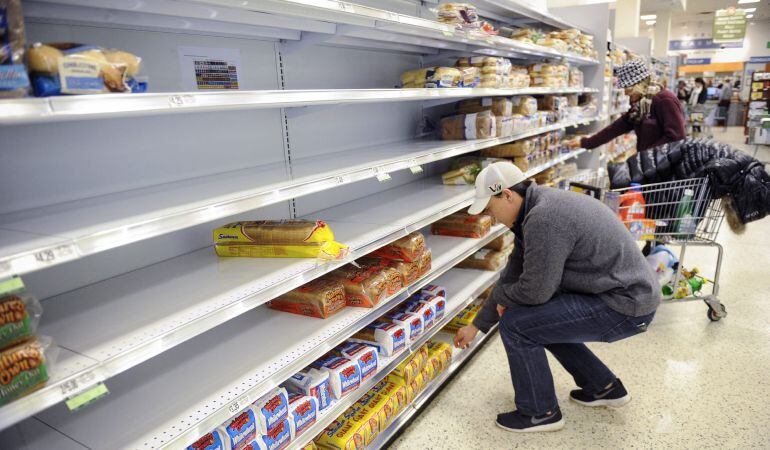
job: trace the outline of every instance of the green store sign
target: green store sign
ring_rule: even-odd
[[[712,38],[715,43],[742,41],[745,37],[747,25],[746,13],[743,9],[727,8],[728,9],[716,10],[715,15]]]

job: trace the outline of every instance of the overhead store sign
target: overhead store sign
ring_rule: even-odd
[[[745,37],[747,24],[746,14],[745,10],[732,7],[725,9],[715,11],[715,16],[712,37],[713,41],[718,43],[742,41]]]
[[[703,65],[710,64],[711,62],[711,58],[689,58],[684,60],[684,65]]]
[[[748,62],[751,63],[770,63],[770,56],[754,56],[750,58]]]
[[[709,49],[732,48],[741,48],[743,45],[742,41],[740,42],[736,42],[716,43],[710,38],[702,38],[704,39],[680,40],[675,40],[669,41],[669,50],[692,50]]]

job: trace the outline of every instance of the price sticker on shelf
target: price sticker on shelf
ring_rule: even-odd
[[[231,414],[235,414],[243,409],[250,404],[250,397],[247,393],[233,402],[228,406],[228,410]]]
[[[21,278],[14,276],[14,277],[1,281],[0,282],[0,295],[4,295],[8,293],[18,292],[24,290],[25,286]]]
[[[442,34],[447,37],[454,37],[454,33],[451,31],[445,30],[441,32],[443,33]]]
[[[168,99],[169,105],[171,107],[180,107],[192,105],[196,103],[195,97],[190,95],[170,95]]]
[[[414,174],[418,174],[423,173],[423,168],[420,166],[422,165],[413,165],[410,167],[410,171]]]
[[[376,177],[379,182],[383,182],[387,181],[391,179],[391,177],[388,173],[384,172],[383,172],[376,174]]]
[[[34,253],[33,256],[35,260],[38,264],[51,264],[57,262],[62,262],[70,259],[74,259],[77,255],[73,245],[68,244],[52,248],[45,249]]]
[[[66,405],[70,411],[76,411],[104,397],[109,394],[109,391],[104,383],[100,382],[89,389],[66,400]]]

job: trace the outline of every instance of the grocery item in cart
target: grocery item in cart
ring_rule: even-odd
[[[49,338],[39,337],[23,342],[0,351],[0,406],[4,405],[42,387],[49,379],[50,366],[55,359],[55,348]]]
[[[514,244],[514,235],[510,230],[506,230],[505,232],[485,245],[484,248],[493,250],[498,251],[502,251],[510,247]]]
[[[77,43],[35,43],[27,51],[27,63],[30,73],[31,82],[36,96],[41,97],[72,94],[91,94],[144,92],[147,88],[135,80],[141,65],[141,58],[131,53],[116,49],[107,49],[96,46]]]
[[[228,443],[228,438],[221,429],[217,429],[202,436],[193,443],[187,447],[187,450],[231,450]]]
[[[262,443],[267,450],[281,450],[288,447],[294,437],[292,434],[292,428],[290,422],[287,418],[277,424],[264,435],[260,436]]]
[[[357,389],[361,381],[361,373],[357,362],[340,356],[329,356],[316,361],[311,366],[319,370],[325,371],[329,373],[329,381],[334,398],[340,399]]]
[[[359,342],[371,345],[377,348],[380,355],[387,356],[392,356],[401,351],[406,347],[407,339],[407,332],[403,326],[393,323],[381,321],[375,321],[356,333],[349,341]]]
[[[359,368],[361,383],[375,375],[379,369],[379,360],[378,351],[376,347],[360,343],[350,342],[346,342],[337,348],[337,353],[344,357],[357,362]]]
[[[501,97],[496,97],[494,98],[488,97],[472,99],[459,102],[457,106],[457,113],[464,114],[476,113],[484,111],[491,111],[494,116],[503,116],[507,117],[512,115],[512,110],[513,106],[512,102],[509,98]]]
[[[311,426],[316,422],[319,409],[316,398],[298,393],[293,393],[289,395],[289,420],[295,435],[301,433]]]
[[[380,248],[369,254],[369,256],[409,262],[417,261],[425,249],[425,239],[422,233],[418,231],[410,234]]]
[[[387,314],[382,317],[381,320],[391,322],[403,326],[407,333],[407,339],[409,343],[415,342],[422,334],[424,329],[423,318],[417,314],[395,311]]]
[[[537,99],[531,96],[519,96],[513,97],[512,104],[512,114],[520,114],[526,116],[534,114],[538,111],[538,104]]]
[[[25,38],[24,19],[21,8],[21,0],[0,0],[0,98],[14,98],[27,96],[29,92],[30,83],[24,61],[26,42]]]
[[[418,262],[419,266],[419,277],[426,275],[431,270],[432,266],[432,252],[430,248],[426,248],[420,257]]]
[[[435,235],[474,238],[480,238],[486,236],[490,231],[492,224],[492,217],[485,215],[472,215],[465,213],[454,213],[439,220],[433,223],[431,227],[431,233]]]
[[[253,407],[256,412],[256,423],[258,432],[265,435],[271,429],[288,417],[288,394],[285,388],[279,387],[269,392],[253,403]]]
[[[334,241],[334,235],[330,227],[324,221],[296,220],[274,220],[234,222],[214,230],[213,235],[216,253],[220,256],[227,257],[285,258],[305,258],[340,259],[347,255],[348,251],[347,246]]]
[[[441,119],[440,134],[441,139],[446,140],[468,140],[492,138],[496,136],[496,122],[493,114],[489,111],[484,111],[479,113],[455,115]]]
[[[447,67],[429,67],[406,72],[401,75],[402,88],[443,88],[458,87],[462,86],[463,77],[466,75],[457,68]]]
[[[323,277],[311,281],[270,301],[268,305],[271,309],[318,318],[327,318],[344,308],[346,304],[346,291],[343,283],[332,278]]]
[[[347,306],[372,308],[388,296],[388,282],[384,273],[376,268],[362,268],[349,264],[329,273],[328,278],[340,281],[344,286]]]
[[[461,262],[456,266],[460,268],[481,270],[496,271],[502,268],[506,264],[508,255],[505,253],[484,248],[483,248]]]
[[[319,411],[325,410],[332,403],[332,394],[330,385],[328,372],[322,371],[312,368],[307,368],[290,377],[286,382],[285,385],[289,391],[313,397],[317,400]]]
[[[242,450],[248,444],[256,439],[257,435],[257,413],[252,407],[247,407],[228,420],[221,428],[229,442],[230,449],[235,450]]]
[[[620,195],[620,199],[619,214],[622,222],[626,224],[630,223],[632,221],[645,219],[645,200],[638,183],[631,183],[631,189]]]
[[[31,295],[20,290],[16,292],[10,292],[0,297],[0,350],[33,337],[37,328],[42,311],[40,303]]]

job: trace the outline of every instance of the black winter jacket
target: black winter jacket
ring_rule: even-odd
[[[705,177],[709,177],[711,188],[710,194],[713,199],[729,197],[741,223],[743,224],[763,218],[770,213],[770,177],[766,171],[763,164],[745,153],[724,144],[712,140],[687,138],[683,140],[652,148],[638,153],[623,163],[610,163],[608,167],[611,189],[626,188],[632,183],[648,184]]]

